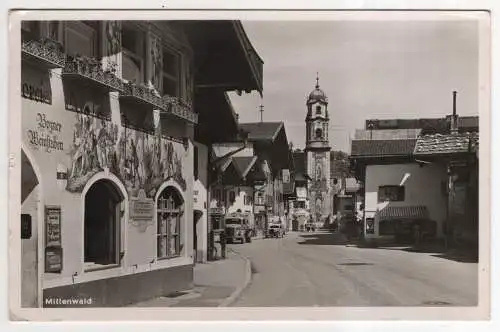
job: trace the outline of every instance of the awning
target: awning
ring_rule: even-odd
[[[429,213],[426,206],[401,206],[397,207],[393,206],[388,206],[378,211],[379,219],[385,219],[383,220],[394,219],[429,219]]]

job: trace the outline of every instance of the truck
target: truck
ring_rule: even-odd
[[[242,243],[251,242],[254,231],[250,223],[250,220],[248,216],[240,213],[234,213],[225,217],[225,238],[227,243],[233,243],[238,242]]]

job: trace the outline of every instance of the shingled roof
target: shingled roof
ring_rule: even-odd
[[[351,146],[351,157],[362,157],[385,156],[401,156],[410,155],[413,153],[417,139],[392,139],[390,140],[353,140]]]
[[[415,155],[447,154],[464,153],[474,153],[478,148],[479,141],[478,140],[479,136],[478,133],[452,133],[450,134],[435,134],[423,135],[418,138],[416,144],[414,151]]]

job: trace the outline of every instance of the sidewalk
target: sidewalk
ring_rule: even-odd
[[[129,307],[210,307],[227,306],[234,300],[248,283],[251,275],[250,266],[249,262],[240,256],[228,250],[226,259],[195,265],[194,270],[194,289],[169,296],[164,296],[131,305]]]

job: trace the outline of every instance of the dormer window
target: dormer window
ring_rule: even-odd
[[[163,51],[163,75],[162,77],[163,95],[166,95],[174,97],[178,97],[180,94],[180,63],[181,63],[179,54],[169,49],[164,48]]]
[[[123,79],[139,84],[144,82],[144,54],[145,50],[144,43],[144,33],[127,26],[123,26],[122,31],[122,73]]]
[[[317,105],[319,106],[316,106],[316,114],[319,115],[320,115],[322,110],[321,106]]]

